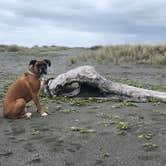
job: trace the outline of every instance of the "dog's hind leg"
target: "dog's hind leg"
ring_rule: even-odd
[[[10,105],[10,110],[6,113],[5,117],[13,119],[25,118],[26,116],[25,115],[24,108],[25,110],[26,101],[22,98],[19,99],[18,98],[15,102]]]

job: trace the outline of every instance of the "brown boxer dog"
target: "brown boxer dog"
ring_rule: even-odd
[[[3,105],[3,111],[4,117],[14,119],[24,118],[26,117],[26,113],[24,111],[26,105],[29,101],[33,100],[37,108],[37,110],[40,114],[42,116],[46,116],[48,115],[46,112],[42,111],[39,101],[38,97],[38,93],[40,88],[40,78],[45,74],[47,74],[47,66],[51,66],[51,61],[46,59],[41,61],[33,60],[30,61],[29,66],[28,72],[23,75],[16,80],[9,88],[5,97],[4,96]]]

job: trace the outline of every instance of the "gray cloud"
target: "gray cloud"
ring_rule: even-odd
[[[165,28],[166,30],[166,3],[161,0],[145,0],[145,2],[141,1],[125,0],[97,0],[70,0],[66,1],[62,0],[48,0],[44,2],[37,0],[7,0],[0,3],[0,26],[1,30],[0,35],[0,43],[18,43],[26,45],[41,44],[79,45],[109,44],[124,43],[161,43],[165,42],[166,36]]]

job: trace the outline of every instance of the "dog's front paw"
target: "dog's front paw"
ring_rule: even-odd
[[[45,112],[42,112],[41,115],[43,117],[47,116],[49,114]]]
[[[27,119],[31,119],[32,115],[32,113],[31,112],[27,112],[25,115],[25,116]]]

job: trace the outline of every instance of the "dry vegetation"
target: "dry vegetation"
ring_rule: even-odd
[[[114,63],[117,64],[125,62],[131,62],[141,64],[148,64],[161,65],[165,65],[166,63],[166,45],[118,45],[112,46],[114,45],[110,45],[108,46],[94,46],[89,49],[94,50],[96,50],[93,54],[89,55],[82,55],[78,57],[74,56],[70,58],[70,63],[75,63],[78,61],[83,60],[85,61],[91,59],[97,60],[98,62],[109,61]]]
[[[56,45],[48,46],[40,46],[36,45],[32,47],[26,47],[15,45],[0,45],[0,52],[15,52],[19,54],[37,54],[43,52],[55,51],[69,49],[68,47],[60,46],[54,46]]]
[[[125,63],[130,62],[140,64],[166,65],[166,45],[110,45],[106,46],[96,45],[98,46],[93,46],[89,48],[86,48],[92,51],[90,54],[85,54],[77,56],[71,56],[69,60],[72,65],[78,61],[86,61],[92,59],[96,60],[98,62],[110,61],[116,64]],[[59,46],[51,45],[53,46],[38,46],[38,45],[31,47],[26,47],[15,45],[0,45],[0,52],[15,52],[20,55],[25,54],[34,54],[45,53],[55,51],[64,50],[69,49],[69,47]]]

